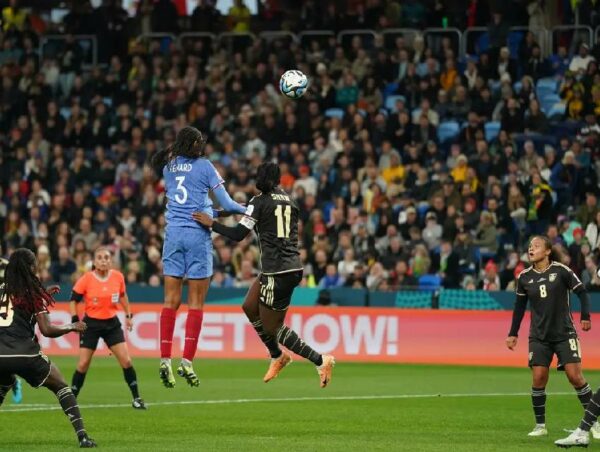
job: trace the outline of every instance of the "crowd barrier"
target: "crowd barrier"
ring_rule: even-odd
[[[352,361],[372,362],[499,366],[526,366],[528,353],[527,348],[528,314],[521,328],[521,340],[516,351],[509,351],[504,344],[511,321],[511,313],[507,311],[417,310],[386,308],[329,307],[293,307],[288,314],[287,323],[320,353],[333,353],[340,363]],[[197,355],[199,359],[210,358],[259,359],[268,357],[266,350],[239,307],[220,305],[208,305],[205,309],[204,321]],[[160,304],[140,303],[133,306],[134,317],[133,330],[127,334],[129,349],[134,357],[158,357]],[[48,355],[76,355],[78,348],[78,335],[72,333],[60,338],[52,339],[40,337],[41,346]],[[590,345],[600,343],[600,327],[581,334],[581,338],[585,368],[600,369],[600,349]],[[186,310],[182,309],[177,316],[173,345],[174,356],[181,356],[184,343]],[[50,313],[54,323],[71,322],[67,303],[58,303]],[[108,355],[106,347],[101,343],[98,354]]]
[[[300,287],[295,290],[292,299],[292,306],[315,306],[320,298],[328,298],[332,305],[348,307],[397,308],[409,309],[413,308],[434,309],[499,310],[512,310],[515,299],[514,293],[510,291],[476,291],[454,290],[412,290],[388,291],[384,292],[342,287],[324,291],[318,288],[310,288]],[[246,288],[210,288],[207,297],[207,304],[234,305],[241,305],[247,292]],[[128,288],[128,294],[131,302],[162,303],[164,299],[164,293],[162,288],[130,284]],[[59,301],[68,301],[72,285],[61,285],[61,292],[55,297]],[[590,293],[592,312],[600,312],[600,293]],[[572,309],[577,312],[581,307],[577,296],[573,295],[571,302]],[[183,299],[187,299],[187,291],[184,287]]]

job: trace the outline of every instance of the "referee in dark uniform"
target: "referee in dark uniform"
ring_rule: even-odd
[[[582,374],[580,345],[570,309],[570,291],[576,292],[581,302],[581,327],[583,331],[591,330],[590,305],[588,296],[583,285],[575,273],[568,267],[559,262],[559,256],[546,236],[536,236],[530,241],[528,253],[531,266],[520,273],[517,278],[516,299],[511,328],[506,343],[509,349],[514,350],[517,344],[518,331],[529,299],[531,310],[531,323],[529,337],[529,366],[532,370],[532,403],[537,425],[528,436],[544,436],[548,434],[545,424],[545,408],[546,396],[545,389],[549,376],[549,368],[555,354],[558,358],[558,370],[564,370],[569,381],[573,386],[585,410],[593,392]],[[593,430],[600,436],[600,429],[596,423]]]

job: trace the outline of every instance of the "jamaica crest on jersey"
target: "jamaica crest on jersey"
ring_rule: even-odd
[[[555,281],[557,277],[557,273],[551,273],[549,276],[549,282],[551,282]]]

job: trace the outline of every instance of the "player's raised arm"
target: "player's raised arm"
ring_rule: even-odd
[[[518,336],[518,332],[524,316],[527,304],[527,295],[521,283],[521,274],[517,278],[516,297],[511,326],[506,342],[507,347],[511,350],[514,350],[517,344]]]
[[[214,195],[225,212],[236,213],[244,213],[246,209],[231,198],[224,186],[224,181],[223,179],[215,167],[211,163],[207,161],[207,169],[206,171],[208,180],[207,183]]]

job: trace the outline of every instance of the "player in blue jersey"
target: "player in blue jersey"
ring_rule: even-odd
[[[182,361],[176,372],[192,386],[199,386],[199,380],[191,365],[196,351],[203,318],[203,307],[213,270],[212,242],[210,232],[193,220],[192,213],[200,211],[212,216],[216,215],[209,193],[213,194],[225,212],[243,214],[246,209],[231,199],[224,187],[224,181],[210,161],[204,155],[206,139],[198,129],[188,126],[179,131],[174,144],[152,156],[152,166],[164,176],[167,197],[166,228],[162,259],[165,289],[165,301],[160,320],[160,336],[161,358],[159,374],[164,385],[169,388],[174,387],[175,381],[171,365],[172,342],[177,310],[181,304],[183,277],[188,279],[188,313],[185,329],[185,342]]]

